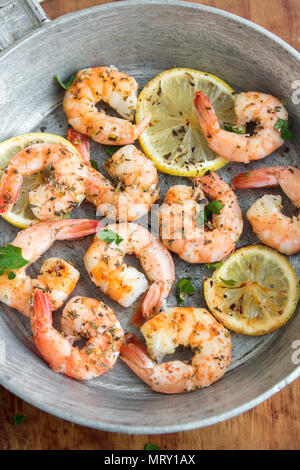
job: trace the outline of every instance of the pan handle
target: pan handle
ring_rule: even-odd
[[[40,5],[38,0],[5,0],[3,6],[1,1],[0,4],[0,53],[6,48],[49,21],[50,20]]]

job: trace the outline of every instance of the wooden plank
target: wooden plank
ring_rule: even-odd
[[[148,441],[166,449],[300,449],[300,378],[276,395],[255,408],[233,419],[210,427],[188,432],[172,434],[151,436],[127,435],[97,431],[69,423],[44,413],[21,400],[2,388],[0,392],[0,449],[142,449]],[[300,49],[300,37],[298,33],[300,20],[299,0],[207,0],[196,2],[228,11],[251,20],[275,33],[298,49]],[[66,13],[108,2],[110,0],[46,0],[42,5],[50,17],[54,18]],[[15,428],[12,424],[14,414],[24,414],[27,418],[25,423]]]

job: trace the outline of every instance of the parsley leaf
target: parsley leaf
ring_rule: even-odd
[[[182,279],[178,281],[176,288],[176,297],[178,306],[182,306],[189,295],[195,292],[195,290],[191,282],[188,278],[182,278]]]
[[[13,425],[16,426],[17,426],[25,422],[26,418],[26,416],[25,415],[17,414],[15,416],[14,414],[13,421]]]
[[[281,138],[285,141],[287,141],[291,139],[292,138],[292,134],[290,130],[289,131],[289,126],[290,122],[287,120],[285,120],[278,118],[277,122],[274,127],[275,130],[277,130],[281,129]]]
[[[224,130],[226,131],[233,132],[239,134],[244,134],[246,133],[246,129],[245,126],[241,126],[241,127],[238,126],[224,125]]]
[[[200,226],[208,222],[209,217],[212,213],[215,214],[220,215],[220,213],[221,209],[225,206],[221,203],[221,201],[216,200],[218,201],[212,201],[207,205],[203,208],[205,209],[200,211],[196,217],[196,221],[198,226]]]
[[[219,262],[215,262],[217,263],[205,263],[205,266],[210,269],[218,269],[225,263]]]
[[[209,203],[205,208],[208,212],[219,215],[221,210],[224,206],[221,202],[222,201],[217,200]]]
[[[102,240],[108,243],[112,243],[115,242],[118,246],[123,240],[123,238],[122,238],[115,232],[109,229],[104,229],[100,231],[98,235]]]
[[[149,443],[148,442],[145,446],[144,450],[161,450],[161,448],[153,444]]]
[[[91,167],[98,171],[99,171],[99,167],[97,161],[93,160],[90,160]]]
[[[0,247],[0,276],[4,274],[8,270],[19,269],[27,265],[30,261],[25,260],[22,255],[22,249],[10,244]]]
[[[223,283],[229,286],[234,286],[236,285],[236,281],[232,279],[228,280],[226,280],[222,278],[220,278]]]
[[[105,145],[104,147],[105,149],[109,154],[111,156],[121,148],[121,146],[115,146]]]
[[[58,77],[58,75],[55,76],[55,77],[57,81],[62,87],[63,88],[66,90],[70,87],[72,83],[76,80],[77,76],[75,75],[71,76],[70,80],[65,83],[61,82],[61,81]]]

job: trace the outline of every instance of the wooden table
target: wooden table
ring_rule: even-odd
[[[40,411],[1,388],[0,393],[0,449],[141,449],[148,441],[165,449],[300,449],[300,378],[279,393],[255,408],[233,419],[207,428],[181,433],[151,436],[117,434],[93,430],[69,423]],[[299,0],[206,0],[199,3],[223,9],[249,19],[273,32],[300,50],[300,36],[296,36],[300,25]],[[51,19],[69,12],[108,2],[99,0],[46,0],[42,5]],[[14,414],[24,414],[27,422],[17,427],[11,425]]]

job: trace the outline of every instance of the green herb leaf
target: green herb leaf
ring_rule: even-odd
[[[27,265],[29,262],[23,258],[22,253],[22,249],[10,244],[0,247],[0,276],[4,274],[8,270],[12,270],[19,269]]]
[[[232,279],[228,280],[226,280],[222,278],[220,278],[224,284],[228,285],[229,286],[234,286],[236,285],[236,281]]]
[[[178,306],[182,306],[189,295],[195,292],[195,290],[191,282],[188,278],[182,278],[182,279],[178,281],[176,288],[176,297]]]
[[[246,133],[246,129],[245,126],[236,126],[224,125],[224,130],[226,131],[233,132],[239,134],[244,134]]]
[[[206,207],[205,205],[205,210],[211,213],[219,215],[221,210],[224,206],[221,202],[222,201],[216,200],[218,201],[214,201],[210,202]]]
[[[212,213],[215,214],[220,215],[220,213],[221,209],[225,206],[220,202],[222,201],[213,201],[206,205],[203,210],[197,214],[196,219],[197,226],[201,226],[208,222],[209,218]]]
[[[11,280],[15,278],[16,278],[16,274],[12,271],[11,270],[8,274],[8,279]]]
[[[97,161],[93,160],[90,160],[91,167],[98,171],[99,171],[99,167]]]
[[[108,243],[112,243],[115,242],[118,246],[123,240],[123,238],[122,238],[116,233],[109,229],[104,229],[100,231],[98,235],[102,240]]]
[[[219,262],[215,262],[217,263],[205,263],[205,266],[210,269],[218,269],[225,263]]]
[[[26,416],[25,415],[17,414],[15,416],[14,414],[13,421],[13,425],[16,426],[17,426],[25,422],[26,418]]]
[[[76,80],[77,76],[75,75],[73,75],[70,79],[70,80],[65,83],[61,82],[59,78],[58,79],[58,75],[55,76],[57,77],[55,77],[57,81],[62,87],[63,88],[66,90],[70,87],[72,83]]]
[[[161,450],[161,448],[153,444],[149,443],[148,442],[145,446],[144,450]]]
[[[275,130],[277,130],[281,129],[281,138],[286,141],[290,140],[292,138],[292,134],[290,130],[289,131],[289,126],[290,122],[287,120],[285,120],[278,118],[277,122],[274,127]]]
[[[110,156],[114,156],[112,155],[117,152],[121,147],[122,146],[116,146],[104,145],[105,150],[109,153]]]

